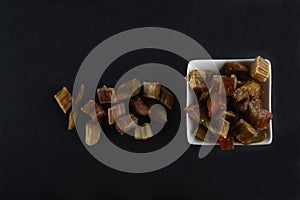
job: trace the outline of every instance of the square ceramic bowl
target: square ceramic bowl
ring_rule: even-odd
[[[234,61],[234,62],[238,62],[247,66],[249,66],[252,61],[253,63],[254,59],[218,59],[216,60],[193,60],[189,62],[187,69],[187,73],[188,75],[190,71],[195,70],[216,70],[216,69],[220,70],[223,65],[227,62]],[[262,100],[263,108],[267,109],[270,113],[271,111],[271,81],[272,79],[271,66],[270,71],[270,76],[268,80],[264,83],[261,84],[263,92],[262,96]],[[187,114],[187,138],[189,143],[193,145],[213,145],[210,143],[208,143],[200,140],[194,137],[193,133],[197,125]],[[262,145],[267,145],[271,143],[272,141],[272,121],[271,119],[269,126],[265,131],[267,133],[267,137],[264,141],[257,143],[250,144],[251,146]],[[195,102],[195,98],[194,100],[192,95],[193,91],[189,86],[187,82],[187,107]],[[243,145],[243,144],[235,142],[234,145]],[[270,62],[269,60],[266,61]]]

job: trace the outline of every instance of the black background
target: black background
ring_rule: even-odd
[[[297,81],[299,81],[300,29],[299,23],[300,3],[296,1],[265,0],[227,1],[181,1],[168,0],[159,2],[153,1],[94,1],[90,0],[80,1],[31,1],[21,2],[8,1],[0,3],[0,144],[0,199],[31,198],[98,199],[105,198],[136,199],[184,199],[242,199],[296,199],[300,197],[299,184],[300,175],[299,158],[299,137],[300,119],[297,115],[300,109]],[[204,159],[197,159],[199,147],[191,146],[182,157],[168,167],[155,172],[143,174],[130,174],[116,171],[105,166],[92,157],[83,146],[77,134],[66,132],[67,118],[61,111],[52,96],[62,86],[72,87],[77,70],[87,54],[98,44],[105,39],[124,30],[145,26],[154,26],[170,28],[185,33],[203,45],[213,58],[246,58],[261,55],[271,60],[273,67],[273,87],[274,139],[272,145],[260,147],[241,147],[231,151],[220,151],[217,147]],[[153,58],[159,55],[153,54]]]

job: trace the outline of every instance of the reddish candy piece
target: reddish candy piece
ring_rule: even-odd
[[[224,138],[220,136],[218,139],[218,142],[220,145],[221,150],[230,150],[234,149],[233,138],[233,136],[227,136],[227,138]]]
[[[93,100],[89,100],[81,109],[84,113],[88,114],[92,119],[93,121],[97,121],[97,120],[102,118],[102,117],[106,116],[106,112],[105,111],[101,106],[101,105],[97,103]]]

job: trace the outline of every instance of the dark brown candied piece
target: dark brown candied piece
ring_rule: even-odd
[[[267,137],[267,133],[263,132],[262,133],[258,133],[251,141],[251,143],[256,143],[264,141]]]
[[[248,123],[245,120],[241,119],[233,125],[230,129],[230,134],[235,136],[236,139],[240,142],[244,144],[249,144],[253,141],[252,140],[256,135],[257,134],[255,129]]]
[[[131,114],[129,114],[122,117],[115,119],[116,124],[115,125],[116,128],[118,132],[122,135],[128,131],[133,129],[137,127],[138,125],[138,118]]]
[[[114,98],[114,102],[118,102],[122,100],[127,99],[133,96],[135,96],[139,94],[141,90],[141,84],[139,80],[135,79],[133,79],[119,86],[116,92],[116,96]]]
[[[220,71],[222,75],[224,75],[231,76],[232,74],[236,75],[236,77],[240,80],[248,80],[250,76],[249,75],[249,69],[245,66],[239,63],[235,62],[228,62],[224,64]]]
[[[199,100],[197,100],[201,103],[206,102],[209,97],[210,99],[209,91],[205,91],[201,92],[201,94],[199,96]]]
[[[160,102],[168,108],[171,109],[173,108],[174,100],[174,95],[164,87],[162,87],[161,89],[160,96],[161,94],[160,98]]]
[[[123,102],[121,103],[120,103],[111,107],[112,108],[108,108],[108,121],[109,125],[111,125],[115,123],[115,119],[116,119],[126,114],[125,104]]]
[[[261,106],[261,100],[259,99],[255,99],[257,100],[252,100],[249,104],[249,108],[247,112],[247,114],[249,121],[252,126],[258,130],[263,130],[267,128],[268,128],[270,121],[272,118],[272,114],[268,111],[266,109],[262,109]]]
[[[105,116],[106,116],[106,112],[105,111],[100,104],[97,103],[93,100],[89,100],[81,109],[84,113],[88,114],[92,119],[94,121],[98,120]]]
[[[115,93],[114,88],[108,88],[104,85],[103,87],[97,89],[97,92],[100,103],[105,104],[113,102],[111,101]]]
[[[136,113],[144,116],[149,115],[149,108],[143,101],[140,97],[137,96],[130,99],[130,105]]]
[[[71,94],[66,87],[63,87],[58,93],[54,95],[54,97],[59,105],[63,112],[65,113],[71,108],[72,104],[72,96]]]
[[[206,72],[202,70],[192,70],[187,76],[186,78],[189,84],[189,85],[194,91],[199,92],[204,91],[208,91],[207,83],[206,78]]]
[[[226,96],[233,96],[235,92],[237,84],[237,80],[235,75],[231,75],[230,77],[224,76],[222,76],[224,86],[226,94]]]
[[[243,100],[248,98],[251,99],[256,99],[260,97],[261,93],[261,88],[260,84],[256,83],[257,82],[250,80],[252,81],[247,81],[244,85],[237,89],[234,95],[234,99],[235,98],[237,102],[239,102]]]
[[[234,143],[233,136],[229,136],[226,138],[224,138],[220,136],[218,139],[218,143],[220,144],[220,149],[223,150],[230,150],[234,149]]]
[[[261,82],[265,82],[269,77],[270,71],[270,63],[264,59],[260,56],[258,56],[254,59],[256,60],[251,64],[250,69],[250,73],[251,77],[252,77],[257,80]]]
[[[153,133],[151,128],[149,124],[150,123],[145,123],[143,126],[139,126],[135,128],[135,133],[134,133],[136,141],[137,140],[145,140],[150,138],[153,137]]]
[[[160,100],[158,99],[160,99],[161,87],[160,83],[152,82],[144,82],[143,85],[143,97],[154,99]]]
[[[238,102],[233,98],[231,99],[230,100],[230,104],[231,108],[237,112],[245,112],[248,108],[249,103],[250,99],[251,98],[247,98],[239,102]]]

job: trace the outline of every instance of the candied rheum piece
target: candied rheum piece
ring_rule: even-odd
[[[69,114],[68,131],[69,130],[70,131],[74,129],[75,127],[75,123],[77,112],[73,113],[72,110]]]
[[[268,110],[264,109],[261,108],[261,100],[259,99],[255,99],[257,100],[252,100],[249,104],[249,109],[248,107],[247,115],[249,122],[252,126],[258,130],[263,130],[267,128],[268,128],[271,118],[272,120],[272,115]]]
[[[246,98],[243,100],[239,102],[238,102],[233,98],[229,98],[229,101],[230,109],[234,109],[233,110],[238,113],[240,112],[244,112],[248,109],[248,105],[250,100],[250,98]]]
[[[212,81],[210,91],[210,98],[208,98],[206,104],[208,111],[208,116],[210,116],[214,115],[219,112],[226,110],[226,97],[225,90],[222,77],[218,75],[214,75],[212,79]]]
[[[113,97],[113,102],[118,102],[122,100],[127,99],[133,96],[135,96],[139,94],[141,90],[141,85],[140,81],[136,79],[133,79],[119,86],[116,92],[116,94],[114,98]]]
[[[197,128],[195,129],[193,134],[194,134],[196,138],[202,140],[203,142],[205,138],[207,133],[207,128],[204,126],[200,124],[199,124]]]
[[[261,109],[258,115],[256,116],[258,117],[253,118],[253,120],[254,121],[250,120],[253,124],[256,129],[259,130],[263,130],[268,128],[269,124],[272,119],[273,116],[272,115],[269,111],[265,109]]]
[[[257,80],[261,82],[265,82],[269,77],[270,71],[270,63],[266,60],[261,57],[262,56],[257,56],[252,64],[251,63],[250,69],[250,73],[251,77],[252,77]]]
[[[122,101],[122,103],[120,103],[111,107],[112,108],[108,108],[108,121],[109,125],[111,125],[115,123],[115,119],[116,119],[126,114],[126,110],[125,105]]]
[[[225,138],[221,136],[218,138],[218,142],[220,145],[220,149],[223,150],[230,150],[234,149],[234,145],[233,136],[229,135],[231,136],[229,136]]]
[[[208,127],[211,132],[221,136],[224,138],[228,138],[227,137],[229,131],[230,125],[230,123],[223,118],[221,117],[219,117],[215,119],[212,118],[210,122],[210,126],[215,130],[212,130],[212,129]]]
[[[235,75],[231,75],[230,77],[224,76],[222,76],[222,78],[226,94],[226,96],[233,96],[235,92],[237,84],[237,80]]]
[[[267,137],[267,133],[263,132],[262,133],[258,133],[253,139],[252,137],[251,143],[256,143],[264,141]]]
[[[191,105],[186,108],[184,108],[185,112],[189,115],[189,117],[195,121],[195,122],[199,123],[200,119],[200,113],[199,106],[198,104],[195,104]]]
[[[100,103],[104,104],[111,103],[112,101],[112,99],[115,93],[114,90],[114,88],[108,88],[104,85],[103,87],[97,89],[97,92]]]
[[[208,89],[206,79],[206,72],[202,70],[192,70],[187,76],[186,78],[190,86],[193,90],[197,92],[204,91],[208,91]]]
[[[126,115],[122,117],[115,119],[116,124],[115,125],[118,132],[122,135],[128,131],[137,127],[138,125],[138,118],[131,114],[127,114],[129,115]]]
[[[137,126],[135,129],[135,139],[138,140],[145,140],[150,138],[153,137],[153,133],[151,128],[149,124],[150,123],[146,123],[142,126]]]
[[[78,92],[76,96],[75,100],[73,104],[73,107],[70,113],[69,114],[68,130],[72,131],[75,127],[75,123],[77,116],[79,104],[80,104],[83,97],[84,91],[84,86],[85,85],[81,84]]]
[[[85,141],[88,146],[92,146],[96,144],[99,141],[101,133],[101,129],[99,123],[94,121],[90,121],[86,123],[86,136]]]
[[[166,106],[167,108],[171,109],[173,108],[174,100],[174,95],[164,87],[162,87],[161,90],[160,102]]]
[[[234,95],[234,99],[235,98],[237,102],[239,102],[243,100],[248,98],[251,99],[256,99],[260,97],[261,93],[261,88],[260,84],[256,83],[257,82],[250,80],[252,81],[247,81],[244,85],[237,89]]]
[[[219,94],[215,92],[210,95],[210,98],[208,98],[206,104],[208,111],[208,115],[209,117],[214,115],[218,113],[226,110],[226,96],[222,95],[219,95]]]
[[[81,109],[84,113],[88,114],[92,119],[93,121],[97,121],[97,120],[102,118],[102,117],[106,116],[106,112],[105,111],[100,104],[97,103],[93,100],[89,100]]]
[[[152,121],[153,120],[160,123],[164,123],[167,122],[167,115],[165,109],[160,105],[153,105],[150,107],[149,114],[150,117]]]
[[[210,99],[209,91],[205,91],[201,92],[201,93],[199,97],[199,100],[197,100],[201,103],[206,102],[209,97]]]
[[[143,101],[140,97],[137,96],[130,99],[130,105],[133,110],[138,114],[142,115],[143,116],[149,115],[149,108]]]
[[[143,85],[143,97],[155,99],[159,100],[160,96],[161,88],[161,84],[156,82],[144,82]]]
[[[196,138],[203,141],[208,142],[208,143],[217,141],[217,138],[218,136],[214,134],[210,131],[203,125],[199,124],[198,126],[199,127],[195,129],[193,134],[194,134]]]
[[[54,95],[54,97],[59,105],[63,112],[65,113],[71,108],[72,104],[72,96],[71,94],[66,87],[63,87],[58,93]]]
[[[224,75],[231,76],[232,74],[236,75],[236,77],[240,80],[248,80],[249,78],[249,69],[245,66],[239,63],[235,62],[228,62],[224,64],[220,71],[222,75]]]
[[[84,92],[85,87],[83,86],[85,85],[81,84],[78,92],[73,105],[73,110],[76,110],[77,111],[79,105],[82,100]]]
[[[233,125],[230,129],[230,134],[234,135],[238,141],[244,144],[250,144],[252,140],[256,135],[257,134],[255,129],[248,123],[245,120],[241,119]]]

